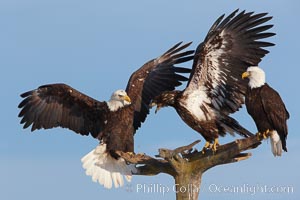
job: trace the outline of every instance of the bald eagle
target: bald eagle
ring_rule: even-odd
[[[242,74],[242,78],[244,79],[248,78],[249,79],[247,92],[245,98],[245,104],[248,112],[254,120],[258,130],[260,133],[270,135],[270,139],[271,149],[274,156],[282,156],[282,150],[287,152],[286,141],[288,133],[287,121],[289,118],[289,114],[279,94],[271,87],[265,82],[265,73],[261,68],[254,66],[247,68],[247,71]]]
[[[268,51],[263,48],[274,45],[268,42],[258,41],[261,39],[271,37],[274,33],[264,32],[269,29],[274,25],[262,25],[273,17],[266,17],[267,13],[252,14],[254,13],[242,11],[237,15],[238,9],[224,19],[224,15],[218,18],[209,30],[204,42],[198,45],[196,50],[192,69],[187,86],[183,91],[167,91],[154,98],[151,104],[153,106],[157,106],[156,111],[165,106],[170,106],[174,107],[179,115],[185,123],[204,137],[206,141],[204,148],[210,148],[215,151],[218,144],[218,137],[223,136],[227,133],[233,134],[236,133],[246,137],[253,135],[249,131],[242,127],[236,120],[229,116],[229,114],[236,112],[244,102],[244,96],[246,91],[247,85],[241,78],[241,73],[245,71],[251,65],[259,63]]]
[[[92,151],[82,158],[83,166],[86,170],[86,174],[92,176],[93,181],[98,182],[106,188],[111,188],[113,184],[116,188],[124,184],[123,176],[130,181],[134,167],[128,164],[116,154],[116,151],[130,152],[134,152],[134,133],[139,128],[149,112],[149,105],[151,100],[162,92],[172,90],[177,86],[181,85],[183,81],[189,80],[179,73],[189,73],[191,69],[173,66],[193,59],[193,51],[181,51],[188,47],[190,43],[184,44],[178,43],[161,56],[146,63],[139,69],[132,74],[128,82],[126,90],[118,90],[114,92],[108,102],[96,100],[88,96],[65,84],[50,84],[41,86],[34,90],[20,94],[24,100],[17,106],[22,109],[19,114],[24,129],[32,125],[31,131],[43,128],[48,129],[56,127],[68,128],[76,133],[83,135],[91,135],[95,138],[100,140],[100,144]]]

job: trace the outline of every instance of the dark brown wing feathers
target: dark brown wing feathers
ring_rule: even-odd
[[[18,106],[21,110],[18,117],[22,117],[21,124],[24,124],[24,129],[32,125],[31,131],[42,128],[47,129],[60,126],[64,128],[68,128],[82,135],[87,135],[91,133],[93,137],[97,137],[102,128],[108,109],[105,102],[100,102],[79,92],[67,85],[63,84],[50,84],[39,87],[38,89],[23,93],[21,97],[25,99]]]
[[[142,122],[144,122],[149,111],[149,105],[152,99],[158,95],[165,91],[174,90],[176,86],[182,85],[181,81],[187,81],[188,79],[179,73],[188,73],[192,70],[186,68],[180,67],[176,67],[173,65],[182,63],[193,59],[194,51],[188,51],[180,52],[184,49],[188,47],[191,43],[184,44],[183,46],[181,42],[172,47],[161,56],[148,62],[135,72],[131,76],[127,85],[126,90],[134,105],[135,109],[134,125],[135,129],[139,128]]]
[[[237,15],[238,9],[224,19],[224,15],[218,18],[209,31],[203,43],[199,44],[196,51],[192,70],[187,88],[200,89],[200,87],[205,86],[208,96],[211,100],[211,103],[214,108],[226,114],[232,113],[238,110],[244,102],[244,97],[247,87],[247,82],[242,80],[241,75],[249,66],[257,66],[261,60],[269,51],[263,48],[266,47],[273,46],[274,44],[259,40],[275,35],[275,33],[267,32],[263,32],[270,29],[273,25],[263,25],[273,17],[266,17],[267,13],[253,14],[253,12],[246,13],[244,10]]]
[[[100,102],[83,94],[67,85],[63,84],[51,84],[42,86],[37,89],[21,94],[23,100],[18,106],[21,110],[19,114],[21,118],[21,123],[26,128],[32,125],[31,131],[42,128],[47,129],[58,127],[68,128],[82,135],[91,135],[96,138],[101,138],[102,131],[107,121],[110,112],[105,102]],[[149,112],[149,104],[152,99],[165,90],[173,90],[176,86],[180,85],[182,81],[187,81],[187,78],[177,73],[189,73],[191,70],[181,67],[175,67],[174,64],[179,64],[191,60],[193,56],[194,51],[190,51],[180,52],[191,44],[189,43],[182,45],[178,43],[157,59],[152,60],[148,62],[135,72],[131,76],[127,86],[127,92],[131,99],[135,111],[134,116],[134,126],[135,130],[140,126],[141,122],[144,122],[146,117]]]

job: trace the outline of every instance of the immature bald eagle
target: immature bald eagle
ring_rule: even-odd
[[[24,123],[24,129],[32,125],[31,131],[42,128],[47,129],[55,127],[60,127],[67,128],[82,135],[90,135],[100,140],[100,144],[92,151],[82,158],[83,166],[86,170],[86,174],[92,176],[93,181],[98,182],[106,188],[111,188],[113,183],[117,187],[123,185],[123,174],[129,182],[130,181],[133,169],[131,165],[127,165],[124,160],[115,153],[117,151],[130,152],[134,152],[134,142],[133,137],[135,132],[145,120],[149,110],[149,104],[152,99],[164,91],[174,90],[176,86],[180,86],[182,81],[186,81],[189,79],[177,73],[189,73],[190,69],[173,66],[193,59],[193,51],[180,52],[191,44],[190,43],[182,45],[178,43],[161,56],[148,62],[130,76],[126,90],[118,90],[112,94],[111,98],[108,102],[102,101],[98,101],[80,92],[65,84],[52,84],[41,86],[37,89],[25,93],[20,96],[25,99],[19,104],[20,112],[19,117],[22,117],[21,123]]]
[[[257,67],[249,67],[246,72],[242,73],[242,79],[249,78],[248,89],[245,98],[245,102],[247,110],[255,122],[257,128],[260,133],[270,135],[271,147],[272,152],[274,156],[282,156],[282,149],[287,152],[286,143],[286,139],[288,134],[287,119],[289,119],[289,114],[279,94],[271,87],[265,82],[265,73],[261,68]]]
[[[264,32],[269,29],[274,25],[262,25],[273,17],[265,17],[268,13],[253,14],[253,12],[246,13],[245,11],[241,12],[237,15],[238,9],[223,20],[224,15],[218,18],[209,31],[203,43],[198,46],[196,50],[192,70],[187,87],[182,91],[167,91],[156,97],[151,104],[153,106],[157,105],[157,111],[160,107],[169,106],[174,107],[184,122],[204,137],[206,141],[205,148],[210,147],[215,151],[218,144],[218,137],[223,136],[228,132],[231,134],[237,133],[245,137],[253,135],[241,126],[237,121],[228,115],[237,111],[244,102],[244,96],[246,91],[247,85],[241,78],[241,73],[245,71],[251,65],[258,64],[268,51],[262,48],[274,45],[274,44],[257,40],[274,36],[274,33]]]

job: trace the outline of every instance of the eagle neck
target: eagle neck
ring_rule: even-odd
[[[260,82],[250,81],[249,83],[249,87],[252,89],[254,89],[262,87],[264,84],[265,86],[265,82]]]
[[[115,100],[111,100],[107,102],[107,105],[110,111],[114,112],[117,111],[125,106],[123,102]]]
[[[259,74],[255,76],[251,76],[249,80],[249,83],[248,84],[251,89],[263,87],[261,86],[265,85],[265,75],[263,74]]]

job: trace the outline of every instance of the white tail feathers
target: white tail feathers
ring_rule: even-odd
[[[270,139],[271,149],[274,156],[281,156],[282,154],[282,143],[278,134],[277,131],[275,131],[275,130],[271,132]]]
[[[93,150],[82,158],[81,160],[83,164],[83,168],[86,169],[86,175],[91,176],[94,182],[98,182],[106,188],[111,189],[113,184],[116,188],[124,186],[124,182],[123,175],[127,181],[130,182],[132,177],[132,172],[136,171],[136,167],[132,164],[128,166],[123,158],[116,159],[110,156],[110,154],[106,152],[106,144],[101,143]]]

